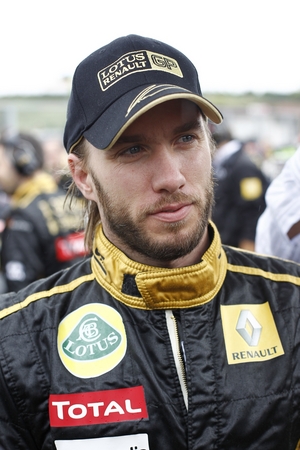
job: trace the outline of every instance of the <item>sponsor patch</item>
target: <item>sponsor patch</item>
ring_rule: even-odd
[[[125,77],[134,73],[143,71],[156,70],[167,72],[182,78],[183,75],[179,65],[176,60],[164,55],[145,50],[139,50],[141,51],[136,51],[125,54],[108,66],[98,72],[98,78],[102,91],[104,91]]]
[[[137,387],[91,392],[66,394],[50,395],[49,400],[49,407],[50,425],[53,427],[68,427],[110,423],[146,419],[148,419],[148,415],[147,410],[143,387],[138,385]]]
[[[262,183],[260,179],[256,177],[248,177],[250,178],[245,178],[240,181],[240,192],[243,199],[247,201],[252,201],[256,199],[261,196],[263,192],[263,188]]]
[[[26,274],[25,267],[23,263],[19,261],[9,261],[5,266],[5,274],[8,280],[20,281],[24,281],[26,277]]]
[[[55,243],[56,256],[57,260],[62,262],[69,261],[75,258],[85,256],[87,253],[84,244],[84,232],[78,232],[76,233],[72,233],[66,236],[56,238]]]
[[[60,440],[56,440],[55,443],[57,450],[86,450],[84,449],[94,450],[149,450],[148,434],[141,434],[129,435],[110,437],[96,438],[77,440],[70,440],[66,441]]]
[[[127,341],[126,334],[122,318],[116,310],[109,306],[96,303],[92,303],[83,306],[71,313],[63,319],[58,328],[57,345],[60,358],[67,370],[74,375],[81,378],[91,378],[96,377],[108,372],[118,365],[125,355],[127,347]]]
[[[284,354],[284,352],[271,310],[268,302],[263,304],[221,305],[221,314],[228,364],[236,364],[269,360],[275,358]]]

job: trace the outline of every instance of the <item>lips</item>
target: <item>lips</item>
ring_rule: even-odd
[[[189,204],[184,203],[186,204],[176,204],[166,205],[158,209],[151,213],[151,216],[165,222],[176,222],[182,220],[186,218],[189,212],[192,207],[192,204],[188,203]]]

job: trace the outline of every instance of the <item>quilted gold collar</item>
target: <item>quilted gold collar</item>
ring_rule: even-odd
[[[144,265],[130,259],[110,242],[104,236],[101,226],[98,228],[94,244],[92,263],[92,268],[98,282],[115,298],[129,306],[144,309],[169,309],[193,307],[210,301],[217,293],[221,287],[225,277],[227,261],[225,253],[222,248],[219,235],[213,223],[209,223],[213,233],[213,238],[210,246],[204,254],[200,263],[190,266],[180,268],[168,269]]]

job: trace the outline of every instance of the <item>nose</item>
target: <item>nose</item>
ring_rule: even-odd
[[[184,186],[186,181],[184,176],[182,172],[182,166],[180,156],[174,150],[165,146],[159,148],[153,161],[152,189],[156,192],[164,192],[173,193],[180,189]]]

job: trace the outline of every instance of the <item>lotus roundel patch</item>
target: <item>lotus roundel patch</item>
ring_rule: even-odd
[[[60,358],[67,370],[74,375],[80,378],[91,378],[96,377],[108,372],[118,365],[125,355],[127,346],[127,340],[124,325],[121,316],[116,310],[109,306],[96,303],[91,303],[81,307],[71,313],[63,319],[58,328],[57,345]]]

